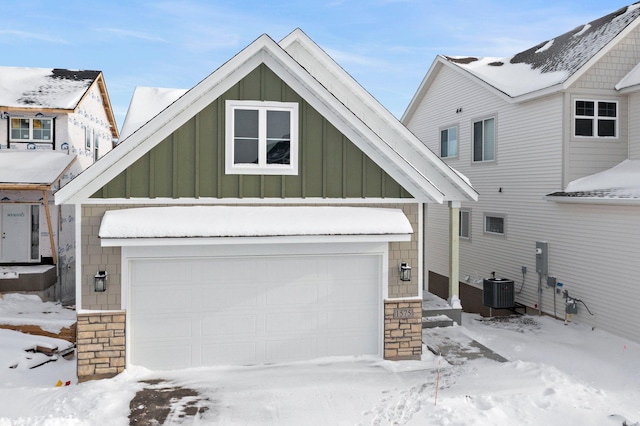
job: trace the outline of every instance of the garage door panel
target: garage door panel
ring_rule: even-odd
[[[354,280],[353,282],[345,281],[333,282],[327,285],[327,296],[328,302],[333,303],[340,304],[345,300],[351,300],[355,303],[366,304],[377,303],[380,297],[377,290],[376,280],[363,281],[365,280]]]
[[[327,312],[326,316],[327,320],[327,328],[331,330],[365,330],[371,327],[371,324],[378,320],[378,317],[375,311],[371,309],[352,309],[348,310],[334,310]]]
[[[132,354],[132,364],[145,365],[146,361],[150,359],[154,360],[153,364],[155,368],[163,370],[170,369],[184,368],[185,365],[191,365],[193,361],[192,354],[192,347],[188,345],[167,345],[163,346],[148,346],[137,348]]]
[[[138,326],[135,329],[134,334],[136,338],[143,339],[160,341],[165,340],[169,341],[178,338],[183,338],[187,339],[192,337],[192,324],[193,320],[191,316],[183,317],[172,316],[167,318],[140,317],[136,322]]]
[[[318,284],[314,285],[308,285],[282,285],[266,289],[266,304],[270,306],[289,306],[294,303],[297,304],[315,304],[319,302],[319,291]]]
[[[309,359],[329,355],[379,354],[381,343],[381,255],[316,255],[159,259],[135,259],[130,264],[130,292],[131,362],[151,368],[163,369],[222,364],[237,364],[244,365]],[[189,277],[178,282],[154,280],[153,274],[165,274],[167,264],[190,273],[172,272],[172,278]],[[361,274],[344,274],[348,268],[361,270]],[[175,351],[175,358],[157,354]]]
[[[312,358],[323,355],[318,355],[318,346],[316,338],[300,338],[293,338],[277,340],[272,340],[265,342],[265,354],[264,358],[266,363],[282,362],[300,360]]]
[[[192,295],[194,289],[186,288],[182,289],[177,286],[157,286],[156,288],[150,287],[137,287],[132,290],[132,297],[136,300],[144,300],[148,303],[140,303],[136,310],[136,314],[155,314],[160,311],[169,312],[191,312],[193,309],[193,301],[198,299]]]
[[[250,365],[258,363],[257,348],[255,342],[217,342],[219,343],[204,345],[202,347],[202,365],[216,365],[225,364]]]
[[[257,330],[257,316],[254,314],[248,314],[246,315],[218,315],[205,317],[202,321],[202,335],[207,337],[214,336],[226,336],[240,334],[255,334]]]
[[[318,314],[313,312],[292,312],[290,313],[274,313],[265,315],[265,329],[266,333],[282,333],[304,331],[313,331],[318,329]]]
[[[244,285],[222,285],[208,284],[203,287],[201,297],[203,309],[210,311],[215,310],[229,310],[255,307],[257,304],[257,295],[252,286]]]

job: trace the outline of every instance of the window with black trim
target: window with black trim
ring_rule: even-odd
[[[473,162],[495,161],[495,118],[489,118],[473,122]]]
[[[298,104],[287,102],[236,101],[226,100],[226,138],[225,142],[226,156],[225,170],[227,174],[253,174],[294,175],[298,173]]]
[[[579,137],[610,138],[617,138],[618,112],[618,101],[575,100],[575,107],[574,136]]]
[[[440,130],[440,156],[443,158],[456,157],[458,154],[458,126],[453,126]]]
[[[38,142],[53,143],[53,118],[35,118],[13,117],[10,120],[10,142]]]

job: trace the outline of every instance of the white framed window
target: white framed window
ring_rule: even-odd
[[[495,161],[495,118],[492,117],[473,122],[473,162],[478,162]]]
[[[10,120],[10,142],[38,142],[53,143],[53,118],[35,118],[13,117]]]
[[[440,155],[442,158],[457,157],[458,155],[458,126],[452,126],[440,130]]]
[[[464,208],[465,209],[460,209],[459,214],[459,237],[462,239],[470,240],[471,236],[471,210]]]
[[[226,100],[225,173],[232,174],[298,175],[298,104],[289,102],[247,101]]]
[[[576,99],[575,102],[574,136],[579,137],[608,138],[616,138],[618,133],[617,131],[618,121],[618,101],[610,101],[590,100]]]
[[[486,213],[484,216],[484,233],[487,234],[497,235],[504,236],[506,233],[505,221],[505,216],[501,214]]]

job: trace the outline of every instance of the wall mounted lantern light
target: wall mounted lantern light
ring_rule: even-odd
[[[107,273],[107,271],[103,270],[99,271],[98,271],[94,277],[94,288],[96,292],[102,292],[106,291]]]
[[[402,262],[399,267],[399,273],[401,282],[402,281],[411,281],[411,266],[409,266],[406,262]]]

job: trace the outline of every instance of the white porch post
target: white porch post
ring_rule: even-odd
[[[459,289],[459,230],[460,226],[459,215],[461,204],[459,201],[449,201],[449,285],[449,302],[452,307],[456,308],[460,308]]]

